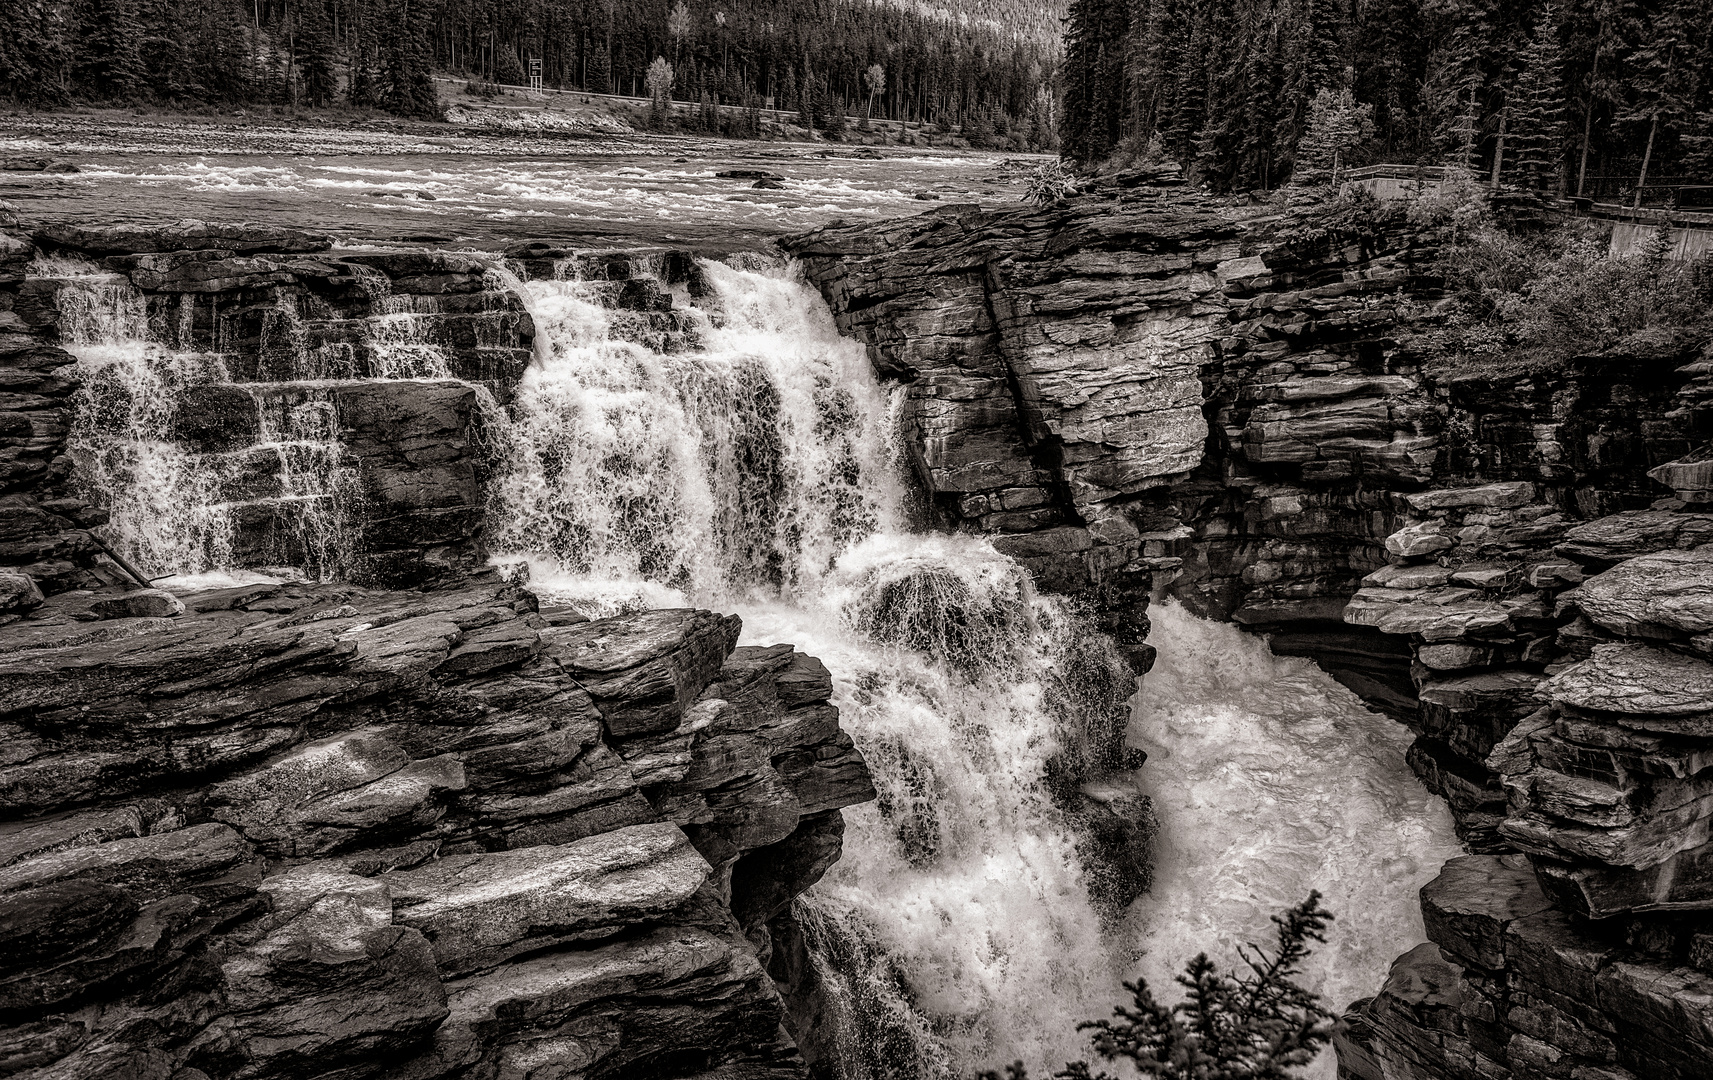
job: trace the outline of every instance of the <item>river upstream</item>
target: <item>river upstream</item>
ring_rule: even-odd
[[[835,219],[861,221],[921,212],[938,202],[1016,202],[1023,171],[1044,158],[902,147],[874,148],[621,134],[558,138],[526,133],[473,135],[451,126],[376,124],[356,129],[214,120],[169,123],[101,114],[93,117],[0,116],[0,158],[43,158],[75,164],[79,172],[0,171],[0,195],[31,221],[137,223],[181,218],[285,224],[330,233],[349,243],[399,242],[491,246],[519,240],[590,244],[669,244],[716,252],[753,247],[772,235],[804,230]]]
[[[839,336],[824,302],[786,263],[750,257],[704,263],[713,296],[700,302],[698,348],[666,352],[633,338],[589,282],[515,281],[541,337],[505,423],[508,466],[489,510],[492,547],[530,565],[537,590],[593,614],[692,603],[742,615],[746,644],[794,643],[832,669],[843,724],[868,758],[881,799],[849,811],[844,857],[800,905],[839,1003],[842,1080],[962,1077],[1021,1057],[1038,1076],[1087,1051],[1076,1022],[1105,1015],[1138,972],[1169,994],[1171,974],[1198,950],[1232,964],[1237,944],[1265,935],[1270,915],[1319,888],[1340,920],[1307,976],[1335,1010],[1379,987],[1391,959],[1423,939],[1415,893],[1457,849],[1446,808],[1423,790],[1403,761],[1408,735],[1305,660],[1274,658],[1260,639],[1159,604],[1152,638],[1161,658],[1132,701],[1128,742],[1150,756],[1134,779],[1153,800],[1160,827],[1153,889],[1120,913],[1100,909],[1074,831],[1047,791],[1051,761],[1081,724],[1070,683],[1105,655],[1083,616],[978,537],[924,534],[912,526],[895,422],[897,389],[878,382],[861,345]],[[73,130],[11,132],[5,153],[52,153],[82,172],[0,174],[0,194],[36,220],[141,221],[172,217],[269,220],[334,232],[352,246],[431,236],[472,248],[532,239],[581,244],[674,244],[722,255],[839,217],[876,219],[922,210],[918,192],[993,205],[1018,198],[1004,157],[886,149],[874,158],[806,146],[631,138],[545,149],[409,134],[191,132],[131,125],[107,148]],[[113,368],[140,401],[166,358],[124,314],[126,297],[90,293],[104,307],[73,344],[87,369]],[[140,559],[186,528],[154,511],[114,517],[119,542]],[[215,571],[190,554],[154,558],[151,573]],[[778,190],[716,175],[741,168],[784,175]],[[152,435],[139,420],[130,438],[142,463]],[[195,141],[226,138],[219,152],[199,152]],[[154,503],[187,514],[185,498]],[[1312,1075],[1331,1076],[1330,1053]]]

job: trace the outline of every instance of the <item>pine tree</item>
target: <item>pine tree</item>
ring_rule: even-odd
[[[1297,0],[1283,63],[1283,112],[1276,138],[1277,144],[1288,149],[1295,149],[1308,127],[1311,104],[1322,89],[1345,85],[1345,39],[1348,29],[1344,6],[1335,0]]]
[[[1634,194],[1634,206],[1640,208],[1645,194],[1647,179],[1662,128],[1669,133],[1694,115],[1697,45],[1704,60],[1707,43],[1705,16],[1700,0],[1664,0],[1658,15],[1643,24],[1641,44],[1627,57],[1632,94],[1630,106],[1620,114],[1619,120],[1647,129],[1639,175]]]
[[[1296,149],[1293,183],[1300,186],[1334,182],[1350,151],[1373,134],[1372,105],[1357,102],[1349,87],[1336,90],[1322,87],[1311,104],[1308,125]]]
[[[65,30],[59,5],[42,0],[0,0],[0,25],[8,28],[0,36],[0,95],[19,105],[51,104],[64,98],[64,70],[68,55]]]
[[[1125,63],[1122,44],[1129,32],[1129,5],[1122,0],[1072,0],[1066,20],[1064,73],[1065,101],[1061,124],[1064,155],[1084,163],[1101,160],[1109,155],[1120,139],[1125,118]]]
[[[1136,1071],[1155,1080],[1286,1080],[1291,1070],[1308,1065],[1331,1038],[1333,1017],[1317,994],[1298,984],[1304,962],[1311,954],[1310,942],[1323,943],[1332,915],[1320,906],[1320,894],[1314,891],[1302,904],[1274,918],[1275,938],[1272,951],[1255,945],[1238,950],[1247,972],[1222,974],[1205,953],[1196,956],[1175,980],[1185,991],[1185,1000],[1171,1007],[1159,1004],[1145,980],[1124,984],[1132,995],[1132,1007],[1116,1006],[1113,1019],[1080,1024],[1079,1029],[1092,1030],[1093,1049],[1107,1061],[1125,1061]],[[1115,1080],[1106,1072],[1093,1073],[1086,1062],[1073,1062],[1054,1075],[1060,1080]],[[1006,1067],[1006,1080],[1029,1080],[1021,1062]],[[977,1080],[1001,1080],[997,1071],[977,1073]]]
[[[437,91],[429,68],[425,21],[419,18],[421,0],[395,0],[389,11],[389,22],[393,28],[384,50],[379,102],[383,109],[400,116],[425,119],[436,118],[439,114]]]
[[[1528,191],[1544,191],[1557,186],[1563,155],[1565,101],[1562,76],[1563,52],[1558,40],[1560,12],[1556,3],[1549,2],[1543,9],[1531,39],[1520,57],[1520,74],[1509,99],[1509,118],[1505,151],[1512,165],[1512,184]]]
[[[106,100],[130,100],[138,98],[146,89],[146,69],[142,56],[144,33],[137,0],[83,0],[78,6],[79,24],[77,58],[73,64],[73,77],[80,90],[89,97]]]
[[[304,101],[310,106],[320,108],[331,104],[337,94],[336,55],[324,0],[306,0],[302,15],[302,26],[298,42],[301,57],[299,71]]]

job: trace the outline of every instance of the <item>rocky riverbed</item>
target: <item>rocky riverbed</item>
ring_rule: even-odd
[[[0,115],[0,196],[40,222],[159,222],[165,215],[298,226],[308,222],[348,243],[406,242],[481,247],[532,239],[593,245],[673,243],[719,253],[758,247],[774,236],[840,218],[869,220],[909,213],[938,200],[998,205],[1019,198],[1021,173],[1043,158],[925,148],[718,140],[604,131],[551,134],[485,131],[466,125],[377,120],[341,123],[245,115],[160,118],[106,113]]]

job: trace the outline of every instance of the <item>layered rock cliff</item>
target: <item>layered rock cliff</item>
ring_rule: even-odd
[[[817,982],[788,907],[840,855],[843,806],[873,798],[867,768],[840,723],[826,667],[786,645],[738,648],[739,620],[703,610],[652,611],[591,622],[483,569],[483,409],[505,400],[529,356],[532,326],[497,259],[415,253],[333,253],[324,238],[187,222],[155,230],[69,229],[27,239],[0,232],[0,369],[7,375],[0,522],[0,1074],[37,1078],[376,1077],[802,1077],[795,1036],[815,1034]],[[183,389],[151,438],[222,485],[211,497],[232,521],[227,566],[291,564],[332,581],[139,590],[90,531],[110,514],[73,457],[96,452],[76,425],[122,422],[146,388],[90,386],[72,352],[91,293],[119,280],[155,342],[220,368]],[[617,306],[664,333],[674,321],[659,281],[604,262]],[[304,443],[332,461],[347,487],[300,490]],[[117,420],[99,415],[104,399],[126,405]]]
[[[1434,322],[1445,230],[1210,200],[1165,179],[1026,210],[951,208],[878,227],[833,226],[787,241],[829,300],[842,329],[868,343],[879,371],[906,383],[918,473],[946,525],[988,533],[1055,587],[1091,593],[1116,624],[1144,630],[1147,593],[1165,589],[1201,612],[1270,632],[1276,651],[1308,654],[1417,732],[1409,763],[1451,806],[1470,854],[1422,892],[1430,942],[1402,957],[1381,995],[1358,1006],[1339,1048],[1343,1073],[1364,1080],[1446,1077],[1686,1078],[1713,1074],[1710,894],[1704,884],[1705,723],[1713,702],[1709,646],[1707,485],[1706,342],[1664,334],[1520,376],[1436,370],[1414,343]]]

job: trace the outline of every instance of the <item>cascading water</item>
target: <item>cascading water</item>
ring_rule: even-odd
[[[56,281],[61,343],[78,358],[79,389],[70,445],[82,485],[110,512],[106,532],[123,554],[147,573],[161,575],[203,574],[242,562],[297,566],[323,577],[340,572],[350,549],[348,516],[342,507],[354,495],[355,471],[339,442],[336,408],[328,389],[313,382],[236,382],[255,402],[257,429],[254,445],[203,453],[186,445],[175,434],[187,396],[197,388],[231,381],[219,343],[209,352],[176,350],[156,340],[142,294],[122,275],[103,273],[93,264],[47,256],[31,269],[34,275]],[[301,340],[273,341],[265,330],[260,350],[283,352],[282,373],[300,377],[318,361],[303,349]],[[267,521],[260,534],[243,529],[246,516]],[[178,310],[181,321],[191,318],[188,297]]]
[[[1128,690],[1119,661],[1066,600],[1037,595],[1019,568],[978,538],[909,534],[891,421],[898,402],[877,387],[861,346],[839,337],[819,296],[784,272],[704,264],[713,296],[672,329],[603,304],[608,283],[557,279],[522,284],[538,329],[538,361],[515,396],[511,468],[495,495],[496,548],[529,558],[536,589],[594,614],[691,602],[741,613],[745,643],[791,642],[824,660],[835,676],[835,702],[876,777],[877,801],[848,810],[844,857],[797,907],[841,1023],[835,1064],[846,1079],[954,1077],[1019,1057],[1040,1072],[1087,1053],[1075,1023],[1107,1014],[1138,965],[1166,993],[1175,967],[1201,947],[1232,960],[1229,945],[1317,886],[1343,918],[1315,976],[1335,1007],[1378,983],[1390,958],[1420,938],[1412,893],[1454,849],[1448,819],[1403,767],[1400,730],[1302,662],[1273,660],[1259,640],[1167,610],[1153,635],[1164,656],[1130,729],[1156,756],[1140,774],[1158,803],[1167,846],[1153,891],[1122,918],[1100,907],[1094,866],[1065,796],[1066,761],[1086,761]],[[1105,700],[1085,688],[1105,681],[1119,688]]]
[[[1420,939],[1413,892],[1455,848],[1447,816],[1402,766],[1403,733],[1303,661],[1275,660],[1258,639],[1163,608],[1152,636],[1162,658],[1127,718],[1128,669],[1071,602],[1037,594],[1020,568],[977,537],[911,534],[895,432],[901,398],[877,385],[861,346],[840,336],[814,290],[762,262],[701,265],[702,296],[669,312],[646,302],[627,308],[615,281],[518,281],[537,325],[537,361],[517,388],[510,415],[482,425],[508,466],[493,486],[490,524],[496,551],[529,559],[538,591],[596,614],[693,602],[743,614],[746,645],[791,642],[828,663],[844,721],[874,770],[878,800],[848,810],[845,856],[796,908],[838,1022],[832,1058],[844,1080],[951,1078],[1020,1057],[1039,1073],[1087,1052],[1075,1023],[1107,1014],[1137,970],[1164,991],[1184,958],[1203,948],[1228,961],[1236,941],[1265,932],[1267,915],[1319,887],[1340,920],[1312,975],[1334,1007],[1378,984],[1388,959]],[[142,297],[122,278],[83,264],[38,267],[60,283],[61,332],[85,382],[72,444],[85,480],[109,506],[113,539],[150,572],[191,572],[234,565],[243,506],[285,524],[294,558],[329,571],[351,546],[340,506],[355,478],[338,442],[336,377],[357,377],[360,350],[304,351],[300,313],[282,308],[264,328],[264,355],[245,389],[258,408],[257,442],[237,450],[190,452],[173,437],[183,399],[203,383],[230,382],[217,333],[210,353],[176,351],[153,340]],[[1162,832],[1153,890],[1122,913],[1107,907],[1109,872],[1080,815],[1083,795],[1140,784],[1152,793]],[[362,332],[365,377],[443,377],[445,363],[407,304],[378,293]],[[1134,775],[1114,751],[1128,718],[1129,739],[1153,755]]]
[[[110,515],[108,530],[126,556],[149,572],[198,571],[231,563],[233,529],[222,495],[220,477],[169,438],[169,429],[186,386],[223,378],[218,359],[167,350],[151,342],[143,297],[123,275],[103,273],[93,265],[58,259],[38,262],[33,272],[57,279],[61,343],[77,357],[81,387],[69,445],[85,486],[102,498]]]
[[[1309,985],[1335,1010],[1377,990],[1393,957],[1426,938],[1416,895],[1447,859],[1461,854],[1447,806],[1424,789],[1403,760],[1411,737],[1403,726],[1364,707],[1354,695],[1307,659],[1274,657],[1263,640],[1225,624],[1199,619],[1173,602],[1150,610],[1158,659],[1137,697],[1131,736],[1151,755],[1142,774],[1160,822],[1153,889],[1127,912],[1126,926],[1137,947],[1139,972],[1160,992],[1187,960],[1201,950],[1222,961],[1234,961],[1239,944],[1271,941],[1269,917],[1319,890],[1337,921],[1307,967]],[[1331,1080],[1337,1069],[1328,1049],[1305,1076]]]

